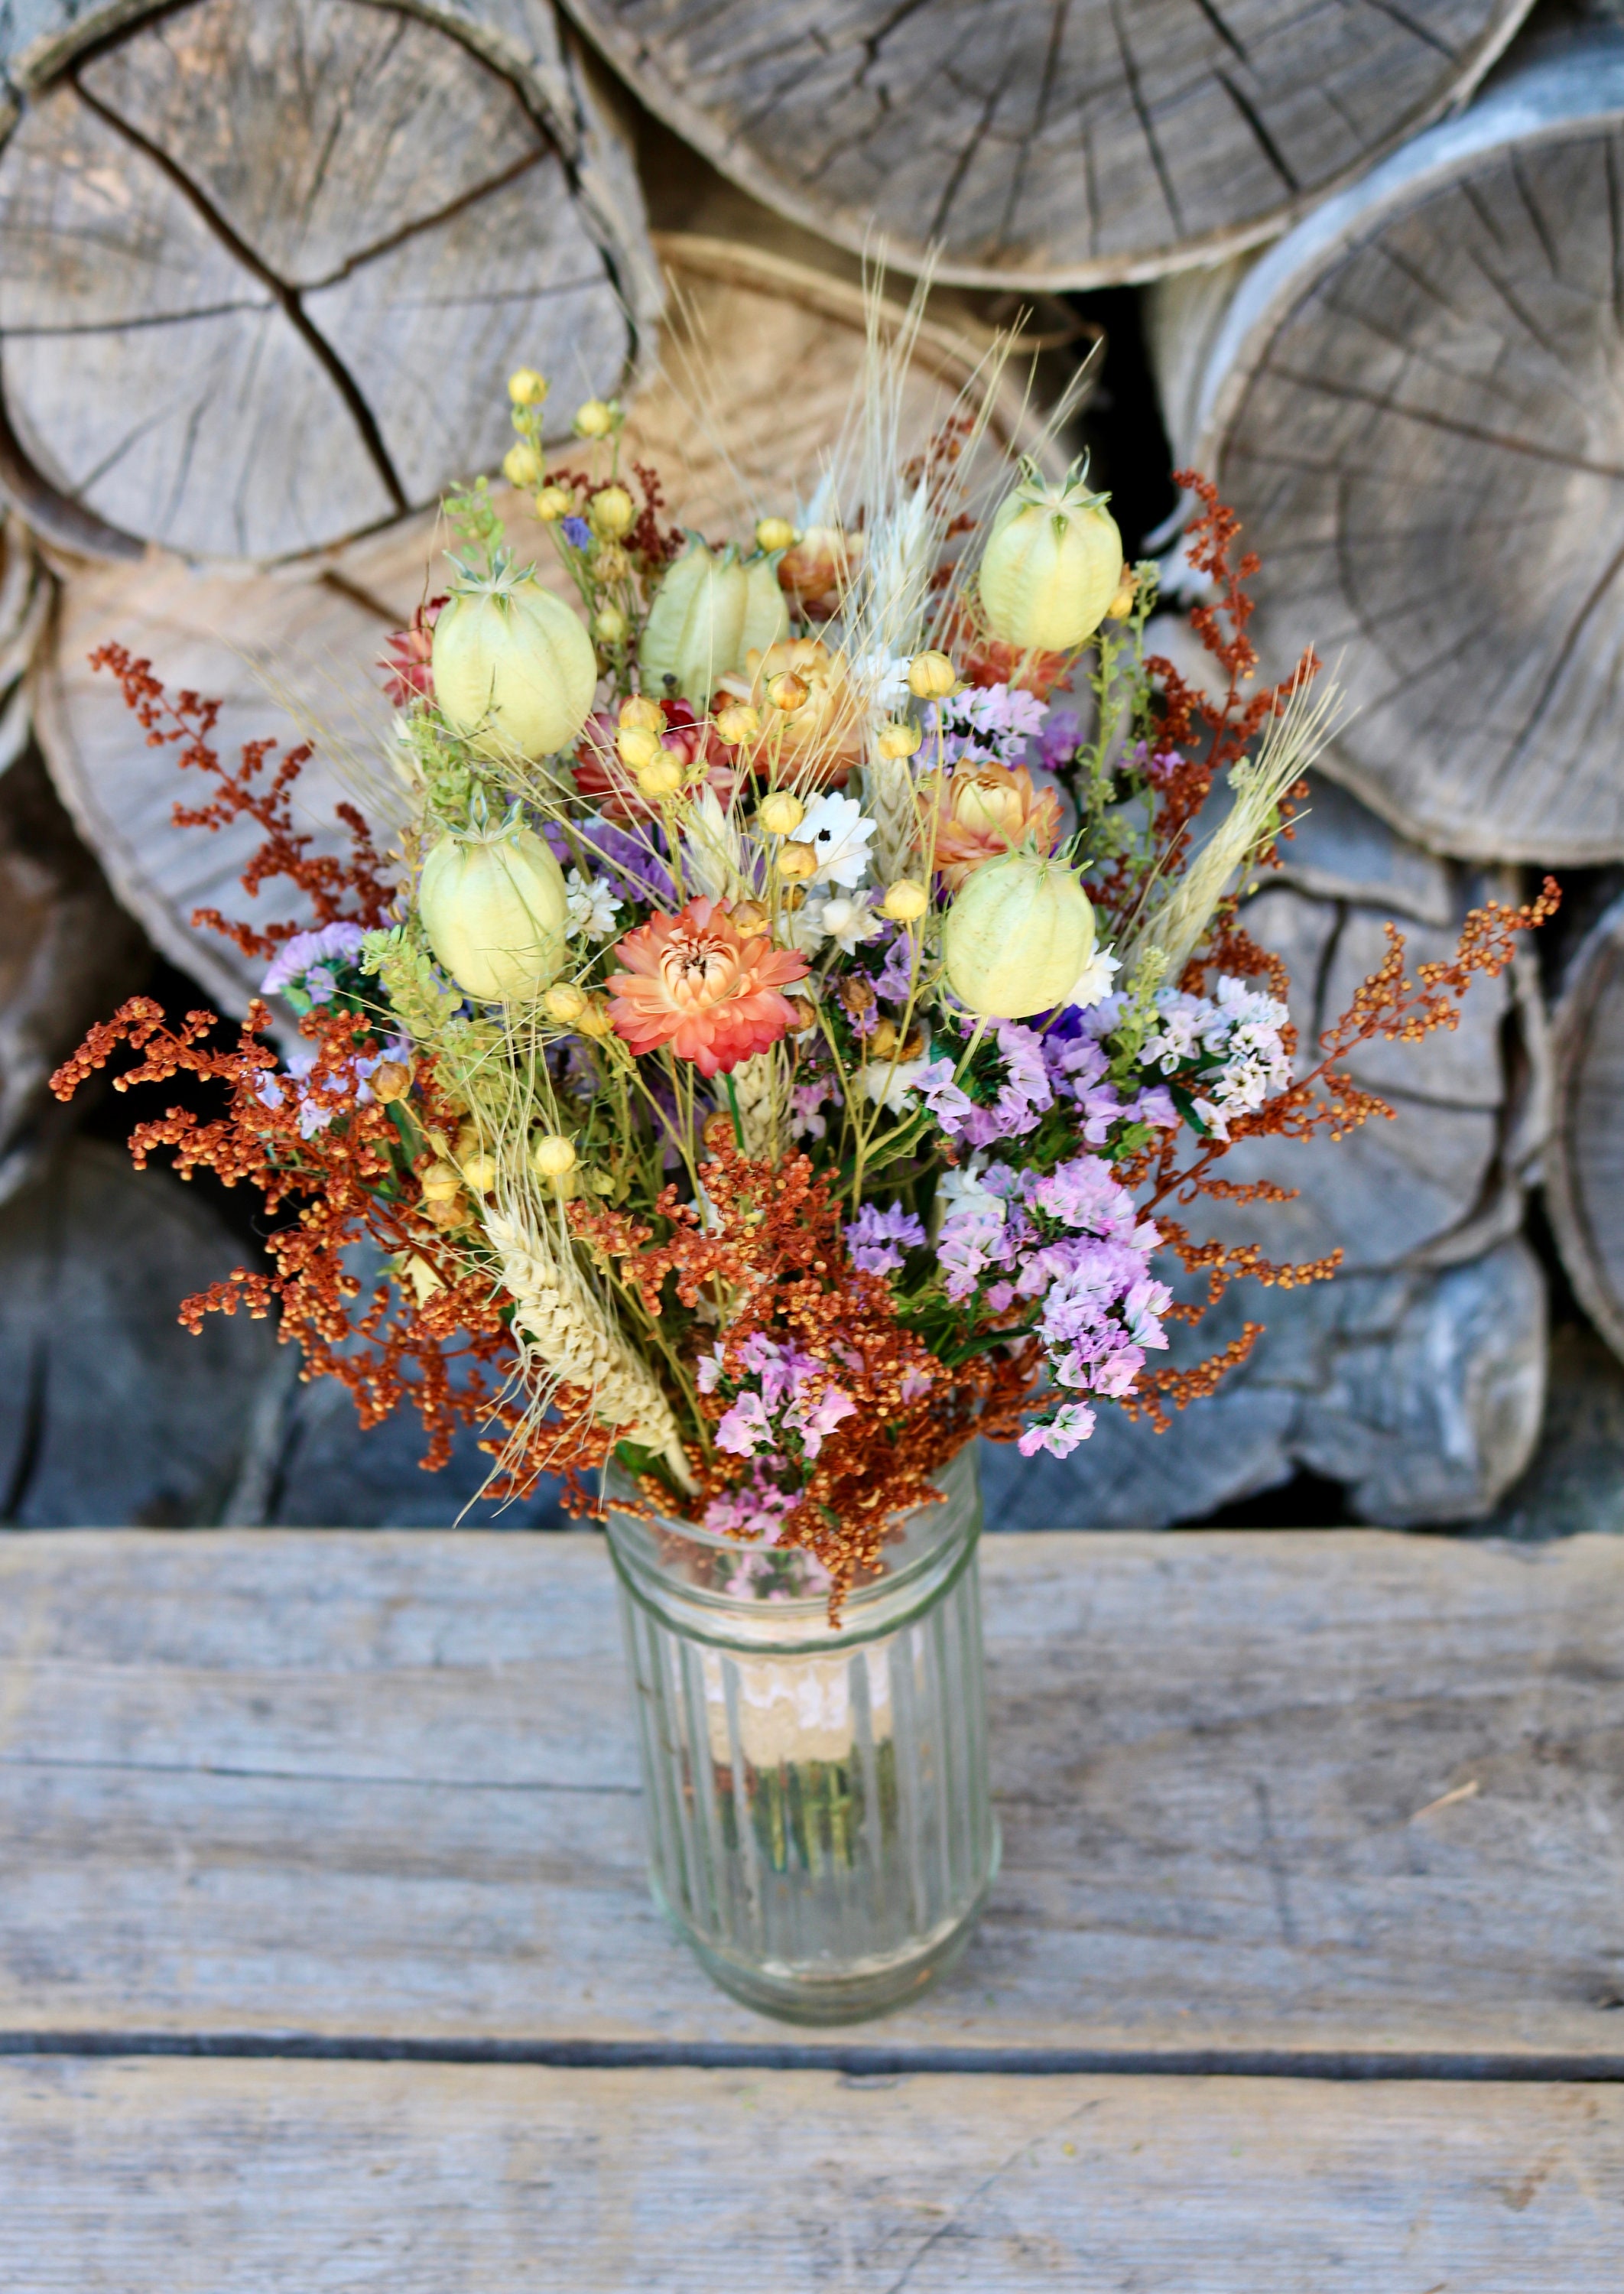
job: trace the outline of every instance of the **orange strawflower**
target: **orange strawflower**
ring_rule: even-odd
[[[956,891],[977,866],[1029,840],[1045,855],[1054,850],[1062,826],[1060,800],[1054,790],[1035,791],[1029,769],[989,763],[961,763],[939,794],[936,866],[947,885]]]
[[[693,1061],[709,1078],[776,1043],[798,1015],[780,988],[806,976],[808,964],[799,954],[775,948],[766,934],[742,939],[731,920],[730,904],[698,897],[674,917],[657,915],[622,939],[616,952],[626,968],[609,978],[610,1015],[617,1034],[639,1054],[669,1042],[678,1056]]]

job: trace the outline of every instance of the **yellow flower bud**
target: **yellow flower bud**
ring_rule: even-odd
[[[593,634],[605,646],[615,646],[623,641],[628,632],[629,625],[626,616],[619,608],[612,605],[605,605],[595,614],[592,625]]]
[[[767,517],[759,521],[755,529],[755,537],[758,547],[763,551],[770,554],[788,549],[792,544],[795,538],[793,526],[783,517]]]
[[[520,440],[509,448],[503,459],[502,468],[505,477],[515,488],[526,489],[539,486],[544,475],[544,459],[540,450],[529,440]]]
[[[921,745],[922,736],[921,728],[907,720],[890,720],[881,727],[876,739],[876,748],[880,758],[889,761],[900,761],[914,754]]]
[[[889,888],[880,906],[880,913],[890,920],[908,924],[917,921],[926,911],[930,904],[927,890],[914,879],[903,878],[896,881]]]
[[[571,983],[560,982],[548,988],[542,999],[544,1008],[549,1018],[563,1025],[574,1024],[588,1008],[588,997],[580,988]]]
[[[538,1136],[532,1146],[532,1162],[538,1175],[546,1178],[558,1178],[565,1175],[575,1167],[578,1159],[574,1143],[564,1135],[550,1134]]]
[[[1106,609],[1106,619],[1119,620],[1127,618],[1133,610],[1138,587],[1137,577],[1125,566],[1121,583]]]
[[[571,514],[573,505],[572,492],[558,485],[547,485],[536,494],[534,506],[538,515],[546,522],[557,522]]]
[[[1057,484],[1050,483],[1027,461],[1019,484],[994,517],[978,575],[978,590],[987,625],[995,639],[1032,650],[1069,652],[1094,632],[1123,585],[1124,563],[1121,533],[1106,507],[1109,496],[1090,492],[1080,472]]]
[[[443,1160],[437,1160],[428,1165],[418,1178],[425,1200],[449,1200],[459,1194],[462,1184],[460,1175],[454,1166]]]
[[[636,777],[639,792],[651,801],[664,801],[678,793],[683,785],[684,777],[683,768],[675,756],[662,750],[656,760],[637,770]]]
[[[927,650],[914,658],[909,667],[908,684],[913,695],[922,700],[937,700],[947,697],[958,690],[959,682],[951,662],[941,651]]]
[[[754,739],[759,734],[760,723],[759,712],[748,704],[729,704],[719,712],[715,720],[716,732],[725,745],[736,746]]]
[[[636,521],[637,510],[631,496],[624,487],[617,484],[607,487],[593,497],[589,512],[589,520],[595,531],[611,539],[615,539],[628,532]]]
[[[792,842],[784,844],[777,854],[777,866],[782,875],[791,881],[809,879],[816,871],[817,857],[815,844]]]
[[[619,724],[624,728],[638,727],[657,733],[664,731],[667,720],[663,708],[650,697],[638,695],[627,698],[619,708]]]
[[[481,1196],[490,1193],[496,1185],[497,1173],[494,1159],[486,1152],[482,1151],[464,1159],[461,1167],[463,1179],[473,1193]]]
[[[606,436],[615,426],[616,415],[613,405],[598,399],[590,399],[577,408],[572,426],[579,435],[586,438],[597,439]]]
[[[767,684],[767,696],[773,706],[787,715],[804,706],[809,696],[810,688],[805,681],[792,671],[784,671],[771,678]]]
[[[730,912],[730,920],[735,929],[742,937],[748,938],[767,932],[770,920],[767,909],[756,901],[744,900],[735,903]]]
[[[967,1007],[980,1015],[1003,1019],[1024,1019],[1066,1004],[1095,953],[1094,914],[1077,874],[1064,864],[1022,847],[975,868],[948,911],[943,929],[943,952],[947,981]]]
[[[806,809],[801,800],[791,792],[780,790],[772,793],[761,802],[758,816],[762,830],[770,834],[792,837],[804,819]]]
[[[374,1098],[379,1102],[385,1104],[403,1101],[409,1095],[412,1083],[411,1071],[401,1062],[384,1060],[374,1071],[369,1080]]]
[[[593,1040],[606,1040],[615,1032],[606,1003],[600,998],[594,997],[589,1000],[584,1010],[579,1015],[574,1023],[581,1034]]]
[[[511,402],[518,407],[535,407],[544,403],[548,393],[548,385],[545,378],[533,368],[524,367],[515,371],[508,378],[508,388]]]
[[[658,733],[642,725],[628,725],[623,722],[616,736],[616,746],[621,761],[635,771],[653,766],[665,754]]]
[[[630,571],[630,560],[625,549],[613,541],[598,543],[592,555],[591,570],[595,581],[603,586],[625,580]]]
[[[468,1216],[468,1207],[466,1198],[459,1190],[449,1196],[437,1196],[426,1201],[425,1208],[431,1222],[443,1231],[454,1230],[466,1223]]]

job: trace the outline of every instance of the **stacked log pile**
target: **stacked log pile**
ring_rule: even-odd
[[[754,1],[302,0],[35,0],[0,14],[16,112],[0,144],[0,482],[39,537],[60,590],[29,689],[50,773],[127,912],[222,1005],[240,1010],[256,983],[231,950],[192,931],[193,907],[230,904],[240,850],[172,831],[169,761],[133,743],[116,693],[85,655],[110,637],[226,702],[222,736],[321,735],[306,825],[321,829],[340,787],[331,760],[376,751],[386,715],[371,659],[418,599],[440,490],[496,461],[507,440],[491,380],[524,359],[555,373],[563,415],[589,391],[629,397],[634,446],[671,473],[678,518],[735,525],[767,480],[809,482],[837,422],[861,339],[857,256],[880,234],[893,262],[942,280],[917,354],[919,428],[974,359],[1001,293],[1156,280],[1143,307],[1173,453],[1212,474],[1265,556],[1255,631],[1271,674],[1314,642],[1353,704],[1283,874],[1251,899],[1250,929],[1289,961],[1305,1045],[1377,960],[1390,916],[1419,961],[1444,954],[1474,901],[1518,893],[1541,868],[1624,861],[1620,687],[1624,37],[1514,53],[1456,118],[1524,15],[1527,0],[1425,0],[1315,12],[971,0],[856,0],[835,16]],[[1624,1231],[1612,1211],[1624,1129],[1624,911],[1610,911],[1579,953],[1550,1041],[1533,966],[1474,993],[1458,1036],[1364,1054],[1356,1071],[1397,1110],[1333,1151],[1238,1159],[1303,1192],[1232,1223],[1277,1259],[1347,1254],[1336,1285],[1226,1299],[1206,1346],[1254,1314],[1270,1332],[1246,1369],[1160,1438],[1104,1412],[1093,1443],[1009,1485],[1005,1519],[1124,1523],[1197,1518],[1304,1470],[1343,1484],[1365,1519],[1444,1522],[1482,1514],[1527,1463],[1547,1378],[1546,1281],[1523,1232],[1527,1191],[1543,1176],[1573,1286],[1611,1344],[1624,1352]],[[1036,419],[1013,392],[998,418],[1006,442],[1031,443]]]

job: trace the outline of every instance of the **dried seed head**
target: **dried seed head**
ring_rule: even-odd
[[[637,785],[642,795],[652,801],[663,801],[676,795],[683,786],[684,770],[677,758],[662,749],[655,759],[637,771]]]
[[[735,904],[731,910],[731,921],[736,931],[743,937],[755,936],[766,931],[770,921],[767,909],[759,903],[751,900],[743,900]]]
[[[666,754],[657,732],[642,724],[628,724],[623,720],[615,742],[621,761],[636,772],[656,764]]]
[[[776,865],[782,875],[791,881],[804,881],[813,876],[817,867],[817,855],[815,844],[790,842],[781,846],[776,857]]]
[[[769,679],[767,689],[768,698],[773,706],[785,714],[792,713],[805,705],[809,696],[810,688],[805,681],[792,672],[785,671]]]
[[[519,407],[536,407],[544,403],[548,393],[548,385],[545,378],[534,368],[522,367],[510,375],[508,385],[509,397],[513,404]]]
[[[419,1184],[426,1201],[448,1200],[459,1194],[461,1186],[460,1174],[452,1164],[440,1159],[429,1164],[420,1175]]]
[[[629,626],[625,614],[616,606],[607,604],[595,614],[592,625],[594,636],[605,646],[617,646],[626,638]]]
[[[941,651],[927,650],[915,656],[910,664],[908,680],[910,689],[919,699],[938,700],[950,696],[958,689],[958,680],[950,659]]]
[[[543,455],[532,441],[523,439],[516,442],[505,454],[502,464],[503,474],[513,486],[524,490],[540,486],[544,475],[545,467]]]
[[[459,1191],[450,1196],[437,1196],[426,1201],[425,1208],[432,1224],[442,1230],[450,1231],[460,1226],[467,1220],[468,1208],[466,1197]]]
[[[562,1178],[574,1168],[578,1160],[576,1149],[572,1140],[563,1135],[547,1134],[537,1137],[532,1145],[532,1162],[538,1175],[545,1178]]]
[[[588,998],[580,988],[568,982],[560,982],[548,988],[542,998],[543,1007],[549,1017],[561,1024],[569,1025],[578,1021],[587,1007]]]
[[[497,1173],[495,1162],[488,1152],[479,1151],[465,1158],[461,1164],[462,1176],[470,1192],[480,1196],[489,1194],[496,1185]]]
[[[923,915],[930,905],[929,895],[924,886],[913,879],[900,878],[889,887],[880,907],[880,913],[890,920],[911,924]]]
[[[737,704],[725,707],[715,719],[715,728],[719,736],[726,745],[735,746],[755,738],[760,728],[759,714],[755,708],[747,704]]]
[[[791,792],[780,790],[770,793],[759,806],[758,817],[761,827],[767,834],[792,837],[805,818],[806,809],[801,800]]]
[[[638,728],[656,734],[665,730],[666,718],[664,709],[650,697],[638,695],[629,697],[621,704],[619,712],[619,723],[623,728]]]
[[[398,1062],[384,1061],[374,1070],[369,1081],[374,1099],[386,1104],[407,1099],[412,1086],[412,1077],[410,1070]]]
[[[598,439],[608,435],[615,425],[615,411],[611,404],[596,398],[584,403],[576,410],[572,426],[581,437]]]
[[[920,728],[905,720],[897,720],[885,723],[877,736],[875,744],[878,754],[887,761],[900,761],[914,754],[921,745],[922,735]]]
[[[759,548],[768,554],[790,549],[795,539],[794,527],[783,517],[767,517],[759,520],[755,529],[755,538]]]
[[[547,523],[557,522],[572,513],[574,499],[568,490],[553,484],[541,489],[535,497],[534,506],[538,515]]]
[[[596,532],[612,541],[628,533],[636,520],[636,507],[629,492],[617,483],[604,489],[592,499],[589,513],[589,521]]]
[[[844,978],[838,991],[840,1003],[849,1015],[855,1017],[873,1008],[877,1001],[876,993],[871,982],[860,973],[852,973]]]

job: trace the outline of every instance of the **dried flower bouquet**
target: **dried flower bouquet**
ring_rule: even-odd
[[[1359,1042],[1450,1027],[1474,974],[1497,972],[1555,899],[1474,913],[1453,962],[1406,976],[1401,940],[1304,1063],[1288,1018],[1283,968],[1238,926],[1238,893],[1275,853],[1333,713],[1308,657],[1286,685],[1256,692],[1235,520],[1199,476],[1186,551],[1215,595],[1194,617],[1223,689],[1214,701],[1144,649],[1156,569],[1126,565],[1107,497],[1022,463],[990,503],[969,498],[989,375],[912,460],[897,441],[905,342],[875,332],[849,446],[793,523],[767,504],[751,535],[716,541],[666,529],[657,475],[623,461],[620,410],[592,401],[575,415],[581,468],[546,468],[539,374],[515,374],[508,480],[529,499],[573,599],[514,560],[484,482],[445,505],[459,545],[444,587],[391,647],[396,773],[410,799],[386,857],[357,809],[348,863],[316,856],[294,828],[289,791],[307,750],[218,761],[211,703],[166,698],[146,663],[105,650],[148,734],[217,782],[187,823],[253,818],[265,841],[244,883],[291,879],[305,917],[257,928],[219,919],[298,1019],[298,1050],[279,1060],[264,1004],[230,1045],[206,1013],[173,1026],[144,998],[98,1029],[56,1080],[64,1098],[124,1042],[140,1056],[118,1087],[190,1071],[225,1087],[218,1120],[174,1110],[131,1142],[263,1191],[270,1271],[243,1271],[183,1310],[276,1313],[313,1374],[339,1377],[368,1424],[413,1403],[440,1465],[459,1420],[482,1424],[504,1491],[618,1461],[655,1505],[766,1548],[808,1550],[839,1599],[950,1456],[979,1434],[1066,1456],[1107,1404],[1165,1420],[1246,1354],[1260,1326],[1194,1371],[1163,1364],[1171,1322],[1193,1321],[1236,1275],[1289,1284],[1331,1274],[1191,1238],[1175,1211],[1201,1194],[1281,1200],[1284,1190],[1224,1184],[1222,1158],[1242,1137],[1340,1135],[1384,1108],[1342,1064]]]

